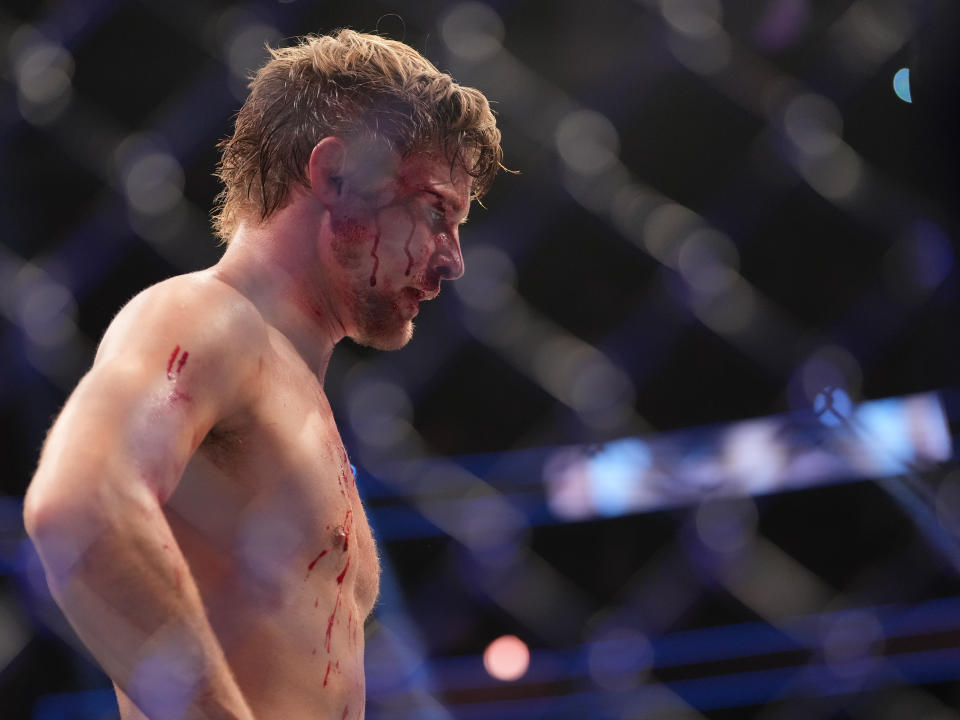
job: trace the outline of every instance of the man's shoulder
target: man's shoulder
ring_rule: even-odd
[[[209,342],[231,347],[238,346],[254,349],[266,340],[266,323],[256,306],[243,294],[219,278],[210,269],[168,278],[141,291],[121,308],[106,331],[98,351],[98,358],[106,352],[117,338],[125,338],[145,332],[172,333],[184,336],[203,335]]]
[[[171,277],[144,289],[128,302],[123,310],[137,310],[139,306],[149,306],[156,310],[174,313],[187,309],[198,317],[208,320],[218,316],[236,322],[262,323],[263,319],[256,307],[246,296],[208,269]]]

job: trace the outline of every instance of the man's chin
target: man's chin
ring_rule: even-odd
[[[390,330],[382,329],[360,332],[350,338],[357,344],[383,351],[399,350],[408,344],[413,335],[414,325],[412,321],[406,321],[402,327]]]

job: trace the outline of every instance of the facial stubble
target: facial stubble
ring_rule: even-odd
[[[370,226],[354,218],[339,218],[334,220],[332,227],[333,233],[332,248],[335,261],[339,267],[350,280],[348,289],[349,303],[354,308],[355,332],[349,336],[358,344],[381,350],[395,350],[404,347],[412,337],[414,326],[412,320],[406,320],[401,317],[402,292],[387,294],[361,272],[371,263],[367,246],[370,235]],[[376,214],[373,219],[379,233],[379,218]]]

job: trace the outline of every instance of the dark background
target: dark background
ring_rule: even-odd
[[[748,538],[732,555],[715,556],[697,531],[704,504],[566,523],[546,508],[540,468],[511,451],[567,445],[598,447],[613,439],[811,409],[820,386],[841,387],[854,401],[939,391],[948,419],[956,422],[957,272],[956,6],[949,1],[663,0],[248,2],[113,0],[38,2],[3,0],[0,10],[0,426],[3,456],[0,520],[0,718],[101,718],[113,713],[107,681],[85,658],[46,592],[20,519],[20,503],[50,422],[90,362],[99,336],[121,305],[150,283],[214,263],[220,254],[208,225],[216,150],[244,96],[244,75],[263,61],[263,44],[346,26],[402,39],[495,103],[508,167],[462,233],[468,275],[421,312],[414,341],[399,353],[379,354],[345,343],[335,353],[326,384],[384,554],[384,597],[368,632],[368,718],[431,718],[956,718],[960,675],[960,584],[951,560],[952,464],[920,468],[908,478],[919,511],[886,483],[868,480],[738,500],[723,512]],[[489,679],[479,659],[485,646],[500,634],[518,634],[534,652],[529,674],[510,684]],[[914,103],[901,102],[892,90],[894,72],[911,66]]]

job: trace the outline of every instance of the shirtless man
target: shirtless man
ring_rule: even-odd
[[[486,100],[478,91],[458,85],[402,43],[346,31],[302,39],[296,47],[277,50],[255,77],[232,138],[224,142],[219,174],[225,185],[215,217],[216,232],[229,244],[220,262],[207,270],[169,279],[142,292],[119,312],[100,344],[92,369],[79,383],[50,432],[25,501],[25,523],[40,555],[53,596],[89,650],[115,684],[122,719],[344,720],[364,717],[364,623],[378,594],[378,556],[322,383],[334,345],[344,337],[382,349],[398,349],[409,341],[418,306],[464,272],[457,231],[473,198],[483,195],[501,164],[500,135]]]

